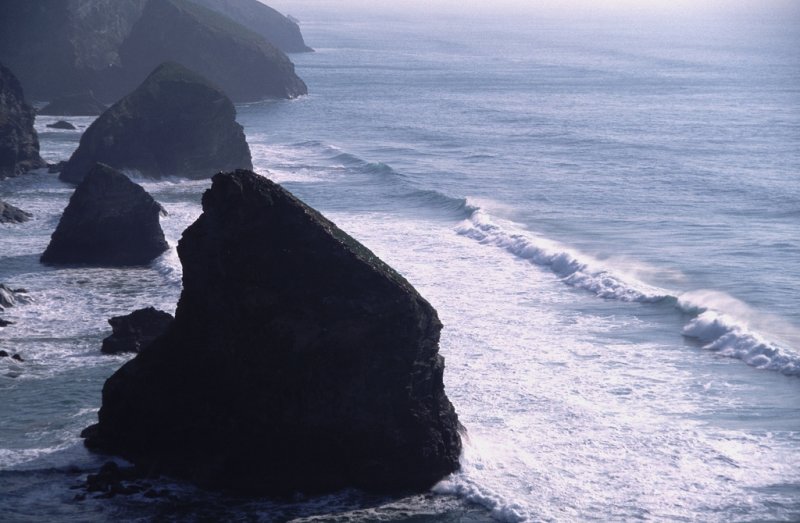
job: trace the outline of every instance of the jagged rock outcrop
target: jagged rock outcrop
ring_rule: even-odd
[[[225,89],[236,87],[227,94],[238,101],[268,96],[293,97],[306,92],[305,85],[294,73],[293,66],[283,52],[271,46],[263,38],[223,15],[196,13],[207,9],[183,0],[3,0],[0,16],[0,59],[15,71],[32,100],[50,100],[67,94],[92,90],[103,101],[116,100],[135,87],[156,64],[169,60],[178,61],[206,75]],[[282,36],[281,24],[274,25],[278,35]],[[248,96],[240,98],[240,92]]]
[[[106,110],[107,106],[97,99],[91,91],[64,96],[54,99],[38,112],[42,115],[65,116],[95,116],[100,114]]]
[[[84,431],[88,448],[119,454],[145,469],[187,478],[207,487],[264,493],[325,491],[350,486],[379,491],[424,490],[458,468],[461,447],[457,416],[443,389],[444,361],[437,351],[441,324],[433,307],[402,277],[355,240],[279,186],[251,172],[218,173],[203,197],[203,215],[184,232],[177,249],[183,266],[183,290],[174,320],[164,335],[155,340],[105,382],[98,424]]]
[[[32,107],[26,103],[21,85],[12,72],[0,63],[0,180],[9,177],[21,174],[28,170],[46,166],[46,163],[40,158],[38,137],[33,125],[35,117]]]
[[[33,215],[30,213],[16,207],[1,200],[0,201],[0,223],[22,223],[28,221]]]
[[[105,163],[117,169],[135,170],[148,177],[179,176],[194,178],[207,178],[219,171],[240,168],[252,168],[251,156],[242,127],[235,120],[236,112],[232,103],[221,90],[199,75],[175,63],[165,63],[156,68],[138,88],[115,104],[94,121],[81,137],[79,146],[61,171],[59,178],[70,183],[79,183],[96,162]]]
[[[51,124],[47,124],[46,127],[55,129],[64,130],[76,130],[75,126],[69,122],[62,120],[60,120]]]
[[[41,257],[41,262],[48,264],[83,264],[107,266],[146,265],[166,250],[168,246],[159,222],[163,209],[142,187],[128,179],[125,175],[104,164],[96,164],[73,193],[47,248]]]
[[[309,52],[314,50],[306,45],[297,22],[257,0],[190,0],[193,2],[224,15],[260,35],[268,42],[279,49],[287,53]]]
[[[125,316],[112,317],[108,321],[112,328],[112,334],[103,340],[101,351],[106,354],[131,353],[137,353],[159,336],[164,333],[174,318],[170,314],[151,307],[137,310]]]
[[[187,0],[150,0],[128,37],[120,48],[120,53],[125,69],[136,78],[141,78],[162,61],[175,61],[202,75],[218,86],[234,101],[253,101],[268,97],[291,98],[307,93],[306,84],[295,74],[294,66],[285,54],[268,43],[259,35],[234,22],[228,18]]]

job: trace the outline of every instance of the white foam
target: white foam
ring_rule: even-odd
[[[468,219],[463,221],[456,229],[459,233],[483,243],[498,246],[519,257],[540,266],[547,267],[569,285],[589,291],[603,298],[632,302],[652,303],[660,301],[670,296],[668,291],[651,286],[607,267],[604,263],[550,240],[535,235],[510,222],[501,223],[478,207]]]

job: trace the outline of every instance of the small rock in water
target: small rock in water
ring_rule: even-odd
[[[76,130],[75,126],[69,122],[62,120],[60,120],[51,124],[47,124],[46,127],[51,128],[63,130]]]
[[[33,216],[32,214],[0,200],[0,223],[22,223],[28,221]]]

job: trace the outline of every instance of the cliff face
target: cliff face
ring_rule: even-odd
[[[140,15],[147,0],[4,0],[0,20],[0,58],[16,71],[29,96],[35,99],[47,99],[92,89],[104,96],[120,88],[116,86],[120,63],[118,49]]]
[[[96,164],[72,195],[47,248],[41,257],[42,264],[82,264],[110,266],[145,265],[169,248],[158,220],[163,209],[142,187],[129,180],[125,175],[103,164]]]
[[[308,52],[314,50],[306,45],[297,23],[270,7],[257,0],[190,0],[193,2],[224,15],[263,37],[270,44],[287,53]]]
[[[126,73],[138,79],[162,61],[175,61],[199,73],[218,86],[235,101],[253,101],[268,97],[291,98],[308,93],[305,84],[294,72],[294,67],[285,54],[268,43],[259,35],[215,12],[185,0],[150,0],[128,38],[119,50]]]
[[[150,177],[179,176],[194,178],[206,178],[221,170],[252,167],[251,156],[242,127],[235,120],[236,113],[233,104],[222,91],[197,74],[175,63],[165,63],[156,68],[137,89],[104,112],[83,134],[78,147],[60,173],[60,180],[78,184],[97,161],[119,169],[132,169]]]
[[[203,195],[203,215],[185,231],[177,249],[183,266],[183,290],[174,320],[168,330],[112,376],[105,385],[98,424],[85,431],[88,447],[117,453],[145,468],[194,480],[207,487],[264,493],[331,490],[350,486],[381,491],[426,489],[457,468],[461,445],[456,414],[443,389],[444,362],[437,349],[441,324],[434,309],[398,274],[328,220],[278,186],[248,171],[215,175],[212,188]]]
[[[292,97],[306,93],[305,85],[294,73],[293,65],[284,54],[244,27],[219,13],[215,16],[203,14],[205,8],[184,0],[3,0],[0,21],[0,59],[15,71],[31,99],[46,99],[92,90],[102,100],[113,101],[136,86],[155,65],[167,60],[176,60],[205,74],[224,88],[238,86],[228,94],[236,100],[250,100],[267,96]],[[143,21],[132,41],[125,46],[127,60],[123,59],[123,44],[128,40],[139,21]],[[280,35],[284,24],[276,18],[270,23]],[[222,13],[225,1],[212,2]],[[251,87],[246,87],[247,71],[251,72]],[[256,9],[260,20],[264,19],[262,9]]]
[[[46,165],[39,155],[39,144],[37,134],[33,126],[35,117],[34,111],[25,101],[21,85],[12,72],[0,63],[0,179],[20,174],[30,169],[41,167]]]

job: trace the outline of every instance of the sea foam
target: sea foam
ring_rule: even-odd
[[[683,336],[701,341],[703,348],[725,356],[739,359],[756,368],[777,371],[790,376],[800,376],[800,355],[793,349],[769,340],[749,325],[756,313],[739,300],[718,291],[694,291],[681,293],[649,285],[592,257],[526,230],[512,222],[496,219],[480,207],[468,205],[472,213],[456,227],[457,232],[482,244],[495,246],[531,263],[549,269],[568,285],[591,292],[602,298],[647,304],[672,301],[678,310],[693,317],[682,330]]]

